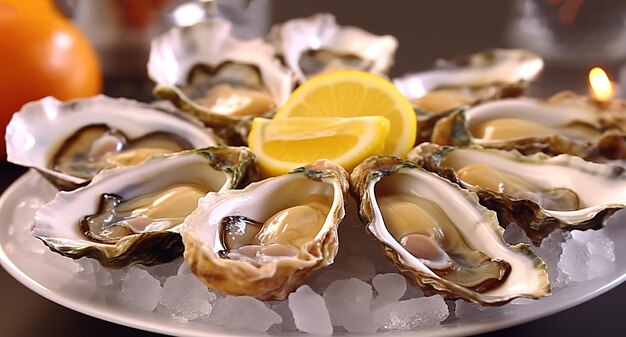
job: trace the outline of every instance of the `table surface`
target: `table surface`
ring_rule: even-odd
[[[471,2],[446,0],[424,2],[410,1],[396,1],[392,10],[382,2],[371,0],[316,1],[302,0],[296,2],[287,0],[274,0],[273,21],[280,22],[293,17],[305,16],[321,11],[334,13],[341,24],[360,26],[379,34],[392,34],[400,40],[400,46],[392,75],[427,68],[437,57],[449,57],[470,53],[487,47],[510,46],[506,34],[510,16],[515,5],[514,1],[476,0]],[[34,293],[12,278],[7,272],[0,268],[0,336],[14,337],[37,336],[67,337],[78,336],[159,336],[152,333],[125,327],[87,316],[56,304]],[[492,336],[562,335],[567,336],[623,336],[623,327],[620,322],[626,297],[626,285],[622,285],[590,301],[559,313],[524,324],[483,335]],[[563,69],[557,64],[548,64],[541,79],[529,89],[531,94],[546,96],[564,89],[581,92],[585,89],[585,67]],[[146,78],[138,79],[137,85],[125,83],[130,79],[108,78],[105,93],[150,100],[149,90],[138,90],[152,87],[146,84]],[[0,192],[4,190],[25,171],[25,169],[0,160]]]

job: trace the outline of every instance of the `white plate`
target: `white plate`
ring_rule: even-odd
[[[251,331],[230,329],[199,322],[180,323],[159,313],[150,313],[129,308],[115,302],[105,296],[104,292],[83,279],[77,278],[69,271],[60,269],[41,255],[31,251],[20,241],[31,240],[26,226],[9,226],[15,220],[31,222],[33,214],[13,211],[22,203],[39,198],[51,198],[55,191],[38,175],[31,171],[17,180],[0,198],[0,246],[0,261],[4,268],[16,279],[35,292],[56,303],[85,314],[116,323],[136,328],[159,333],[180,336],[258,336],[266,334]],[[597,296],[620,284],[626,277],[626,226],[620,225],[626,222],[626,212],[620,212],[611,218],[605,229],[615,243],[616,271],[607,277],[591,280],[561,289],[556,289],[552,296],[529,304],[515,305],[510,304],[496,310],[490,309],[480,313],[470,319],[451,321],[441,326],[419,329],[420,336],[436,336],[469,335],[496,330],[533,320],[574,306]],[[415,332],[399,332],[384,334],[396,336],[415,336]]]

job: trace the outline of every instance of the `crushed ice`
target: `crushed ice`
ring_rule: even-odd
[[[74,261],[51,252],[38,240],[29,236],[30,226],[35,212],[44,202],[40,196],[33,196],[23,200],[16,208],[9,229],[9,235],[14,237],[7,249],[9,253],[18,250],[41,255],[47,264],[64,272],[70,277],[81,280],[81,284],[91,285],[91,290],[129,307],[167,315],[178,321],[199,320],[218,325],[262,331],[298,330],[309,334],[330,335],[335,331],[366,333],[389,330],[407,330],[439,324],[450,316],[463,320],[490,311],[497,311],[501,308],[487,308],[460,300],[451,303],[452,314],[442,296],[424,297],[420,289],[411,286],[381,252],[378,246],[360,226],[342,225],[340,229],[342,240],[339,253],[334,264],[314,273],[305,284],[289,295],[287,301],[263,302],[248,296],[233,297],[210,291],[194,276],[182,259],[158,266],[135,266],[122,270],[107,270],[94,260],[84,258]],[[601,230],[565,232],[557,230],[544,240],[540,246],[532,249],[546,262],[553,288],[565,287],[579,282],[609,275],[615,271],[615,253],[613,241]],[[508,243],[530,242],[519,226],[510,225],[505,232],[505,238]],[[507,306],[523,305],[534,301],[519,298]]]

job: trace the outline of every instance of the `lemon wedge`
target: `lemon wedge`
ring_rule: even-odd
[[[392,83],[381,77],[361,71],[348,70],[328,73],[317,76],[304,83],[294,91],[284,106],[275,114],[274,119],[281,119],[295,117],[338,117],[381,116],[387,118],[390,122],[390,131],[382,154],[404,157],[414,146],[417,130],[416,114],[410,103],[398,90]]]
[[[254,118],[248,138],[249,147],[255,153],[259,167],[263,176],[274,176],[286,173],[293,169],[323,158],[332,160],[350,172],[354,167],[370,156],[382,154],[391,127],[388,119],[378,116],[367,117],[341,118],[314,118],[300,117],[278,120],[273,120],[262,118]]]

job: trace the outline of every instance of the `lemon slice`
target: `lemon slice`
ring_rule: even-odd
[[[286,173],[295,168],[323,158],[332,160],[349,171],[365,159],[373,155],[381,154],[390,130],[389,122],[386,118],[377,116],[342,118],[293,118],[278,120],[273,120],[262,118],[254,118],[248,138],[249,148],[255,153],[262,175],[267,176],[273,176]]]
[[[414,147],[417,129],[416,115],[410,103],[397,89],[393,84],[379,76],[359,71],[347,70],[349,71],[340,71],[319,75],[304,83],[296,90],[292,94],[284,106],[279,109],[274,118],[281,119],[295,117],[345,117],[368,116],[384,116],[390,121],[390,132],[387,138],[383,154],[403,157]]]

